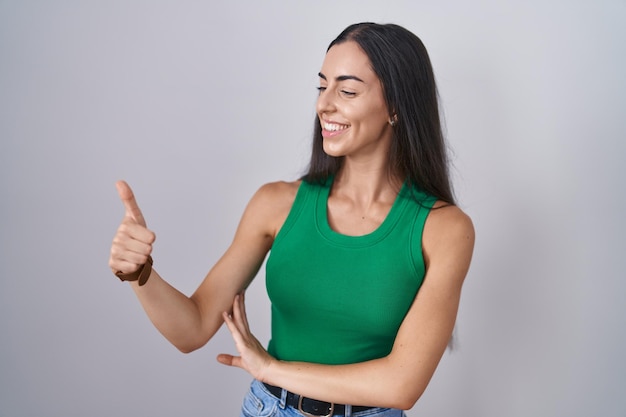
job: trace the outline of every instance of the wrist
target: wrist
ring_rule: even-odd
[[[143,286],[147,281],[150,276],[152,269],[153,261],[151,256],[148,256],[146,263],[141,266],[135,271],[131,273],[125,274],[121,271],[115,272],[115,275],[122,281],[138,281],[138,286]]]
[[[276,384],[277,377],[280,373],[280,369],[283,362],[268,355],[269,357],[267,365],[264,368],[262,372],[257,379],[262,382],[274,385]]]

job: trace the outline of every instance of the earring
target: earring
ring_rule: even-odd
[[[389,124],[393,127],[395,127],[397,125],[398,119],[397,114],[394,114],[389,120]]]

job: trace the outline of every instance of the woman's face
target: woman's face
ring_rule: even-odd
[[[316,108],[321,123],[324,151],[331,156],[368,157],[386,153],[391,140],[392,132],[389,122],[389,113],[383,95],[382,84],[372,69],[369,59],[355,41],[348,41],[333,46],[327,53],[320,72],[320,91]]]

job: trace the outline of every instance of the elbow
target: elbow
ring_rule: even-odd
[[[392,392],[388,392],[389,407],[404,410],[408,410],[413,408],[422,395],[425,390],[425,387],[409,383],[406,383],[401,385],[395,385],[392,390]]]
[[[393,407],[395,408],[403,410],[408,410],[414,407],[414,406],[417,402],[421,396],[421,392],[420,395],[407,396],[402,398],[397,398],[397,404]]]
[[[188,354],[198,349],[198,347],[189,346],[183,345],[185,346],[176,346],[176,347],[181,353]]]
[[[187,354],[195,351],[199,349],[205,345],[207,341],[194,341],[189,340],[185,341],[179,342],[170,341],[181,353]]]
[[[207,344],[210,339],[210,337],[203,336],[201,330],[197,329],[191,329],[170,337],[166,337],[169,342],[182,353],[187,354],[195,351],[201,348]]]
[[[421,392],[417,394],[397,395],[392,401],[389,407],[403,410],[408,410],[414,407],[417,402],[421,396]]]

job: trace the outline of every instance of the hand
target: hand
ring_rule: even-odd
[[[117,181],[116,186],[120,198],[125,208],[125,215],[113,239],[110,255],[109,264],[114,273],[120,271],[126,274],[131,273],[139,269],[140,266],[145,264],[152,251],[152,245],[155,240],[155,234],[146,228],[146,223],[142,213],[138,206],[133,193],[131,189],[125,181]]]
[[[217,360],[221,363],[230,366],[238,367],[246,371],[256,379],[263,382],[266,374],[267,370],[275,359],[270,355],[266,351],[255,337],[250,332],[245,309],[245,305],[244,292],[235,296],[232,316],[225,312],[223,314],[224,320],[232,336],[240,356],[235,356],[227,354],[222,354],[218,355]]]

